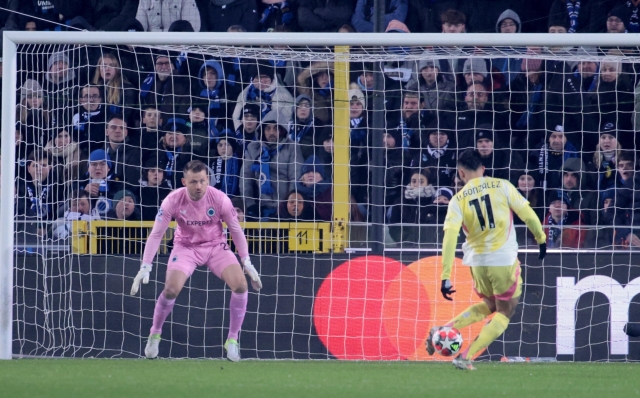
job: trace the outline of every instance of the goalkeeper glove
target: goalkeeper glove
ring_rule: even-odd
[[[446,279],[447,280],[442,280],[441,287],[441,292],[443,296],[446,300],[452,301],[453,299],[449,296],[452,294],[456,292],[453,288],[453,287],[450,280]]]
[[[145,284],[149,282],[150,273],[152,269],[152,264],[143,263],[141,266],[139,271],[134,279],[130,294],[132,295],[136,295],[139,289],[141,282]]]
[[[545,258],[546,254],[547,247],[546,243],[543,243],[539,245],[539,260],[543,260]]]
[[[244,272],[249,276],[251,280],[251,284],[255,291],[259,291],[262,287],[262,283],[259,275],[257,271],[251,262],[249,256],[243,260]]]

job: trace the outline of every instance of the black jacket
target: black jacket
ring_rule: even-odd
[[[130,144],[130,140],[125,140],[125,142],[114,150],[108,143],[105,148],[112,162],[111,172],[116,180],[123,181],[132,187],[138,185],[138,181],[142,164],[141,161],[141,157],[140,148]]]
[[[210,0],[201,0],[200,14],[203,16],[203,26],[202,31],[205,31],[204,27],[206,27],[206,31],[213,32],[226,32],[231,25],[242,25],[247,32],[256,32],[258,29],[258,24],[260,17],[256,0],[236,0],[225,6],[217,6]]]
[[[343,25],[350,22],[355,6],[353,0],[300,0],[297,13],[298,17],[298,23],[300,30],[311,32],[332,32],[336,31]]]
[[[141,219],[144,221],[154,221],[162,201],[167,197],[171,190],[165,178],[162,182],[160,186],[156,187],[145,186],[146,182],[140,184],[138,191],[138,198],[141,208]]]

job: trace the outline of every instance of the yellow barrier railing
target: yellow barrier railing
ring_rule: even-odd
[[[253,254],[306,253],[329,253],[332,247],[331,223],[327,222],[316,223],[310,222],[293,223],[275,222],[246,222],[242,224],[249,247],[249,252]],[[109,221],[98,220],[90,222],[82,221],[74,221],[72,229],[72,254],[142,254],[144,243],[150,233],[154,223],[153,221]],[[158,254],[169,254],[176,224],[172,222],[163,239]],[[228,241],[233,250],[236,251],[229,233]]]

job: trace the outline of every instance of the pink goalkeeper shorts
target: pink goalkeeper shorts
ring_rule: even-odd
[[[239,263],[235,255],[226,243],[221,243],[214,246],[200,247],[174,247],[170,255],[167,266],[167,270],[178,270],[190,277],[198,266],[206,265],[210,271],[214,273],[219,278],[221,278],[222,273],[227,266]]]

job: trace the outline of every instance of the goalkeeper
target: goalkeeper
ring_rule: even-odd
[[[157,300],[153,317],[153,322],[145,350],[146,358],[157,358],[163,323],[173,308],[177,296],[198,265],[206,265],[215,275],[223,280],[231,289],[229,333],[224,346],[227,358],[235,362],[240,360],[238,337],[245,315],[248,298],[246,279],[236,257],[229,247],[224,236],[222,222],[226,223],[244,265],[244,272],[248,274],[254,289],[259,291],[262,286],[260,278],[249,258],[247,241],[237,219],[237,214],[229,198],[222,192],[210,186],[207,166],[199,161],[191,161],[185,165],[182,182],[185,187],[174,190],[163,201],[145,247],[141,268],[134,280],[131,290],[132,295],[136,294],[141,283],[148,283],[153,260],[162,238],[172,219],[176,219],[177,225],[174,240],[174,247],[169,258],[164,288]]]
[[[506,329],[519,301],[522,290],[522,283],[520,263],[517,258],[518,248],[513,220],[512,210],[524,221],[535,237],[540,247],[540,260],[546,255],[546,237],[540,221],[525,198],[506,180],[483,176],[485,169],[480,155],[476,150],[468,149],[459,156],[457,164],[459,177],[466,185],[450,200],[444,226],[442,285],[441,291],[445,299],[452,300],[450,296],[454,292],[450,278],[460,227],[465,231],[466,241],[462,247],[464,255],[462,264],[469,266],[474,284],[474,290],[484,301],[471,306],[445,325],[459,329],[482,320],[491,314],[497,312],[493,318],[481,331],[479,335],[452,363],[459,369],[475,370],[471,358],[501,335]],[[427,352],[432,355],[435,351],[432,342],[432,337],[439,327],[433,327],[427,341]]]

